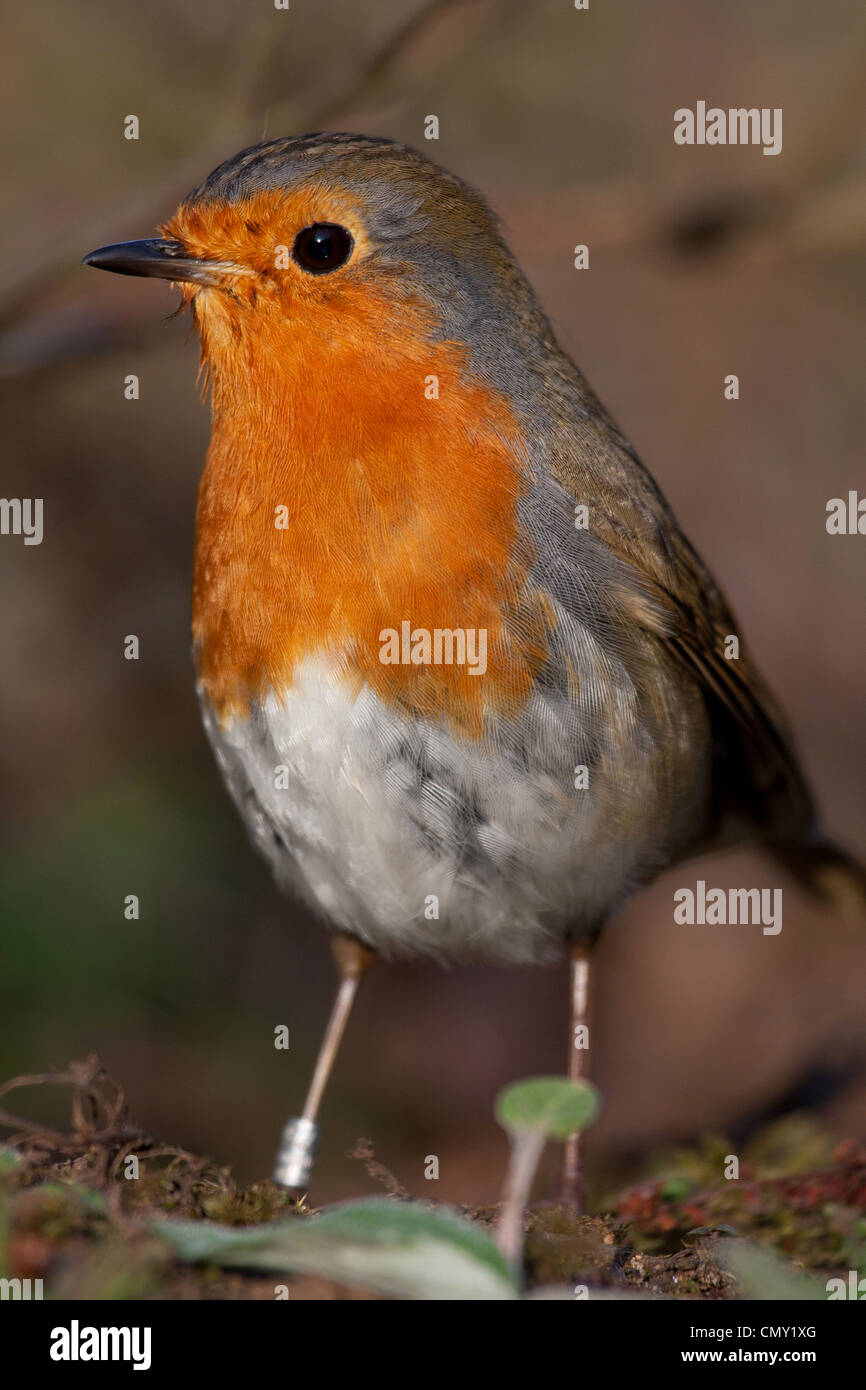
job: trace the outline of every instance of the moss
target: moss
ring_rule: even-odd
[[[269,1221],[288,1211],[297,1209],[287,1194],[270,1182],[260,1182],[245,1190],[240,1190],[234,1187],[204,1199],[201,1204],[203,1216],[227,1225],[253,1225]]]
[[[715,1233],[734,1232],[775,1249],[791,1263],[825,1278],[854,1269],[866,1274],[866,1153],[852,1142],[836,1146],[800,1115],[770,1126],[743,1149],[738,1182],[720,1177],[732,1144],[722,1136],[709,1136],[692,1149],[668,1150],[657,1158],[650,1179],[612,1198],[609,1215],[577,1216],[571,1208],[549,1204],[527,1211],[525,1255],[529,1286],[586,1284],[590,1287],[692,1299],[736,1298],[736,1282],[717,1256],[722,1244]],[[207,1158],[156,1141],[129,1122],[120,1090],[91,1058],[63,1075],[88,1097],[86,1124],[76,1104],[69,1134],[30,1132],[13,1150],[0,1148],[0,1273],[43,1278],[52,1296],[85,1298],[274,1299],[274,1280],[206,1266],[180,1267],[164,1242],[152,1240],[147,1230],[155,1217],[175,1216],[241,1227],[271,1221],[290,1210],[307,1213],[269,1180],[239,1187],[229,1171]],[[342,1298],[347,1292],[326,1280],[289,1279],[293,1297]],[[499,1217],[497,1206],[464,1208],[462,1214],[489,1232]],[[138,1159],[138,1178],[124,1178],[130,1155]]]
[[[26,1189],[9,1197],[6,1212],[7,1228],[11,1237],[36,1236],[50,1242],[57,1242],[104,1224],[104,1205],[95,1193],[85,1193],[57,1182],[47,1182],[35,1188]]]

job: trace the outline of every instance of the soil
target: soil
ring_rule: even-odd
[[[6,1136],[0,1152],[0,1276],[44,1279],[46,1293],[58,1298],[274,1300],[274,1277],[182,1264],[149,1229],[151,1221],[173,1216],[243,1226],[294,1213],[303,1219],[312,1210],[266,1180],[240,1188],[229,1171],[207,1158],[156,1141],[130,1120],[123,1092],[94,1056],[61,1072],[18,1078],[0,1087],[0,1101],[20,1087],[65,1086],[71,1091],[71,1123],[67,1132],[53,1131],[0,1108],[0,1129]],[[795,1271],[812,1273],[822,1283],[862,1265],[866,1256],[866,1151],[852,1140],[835,1145],[804,1117],[793,1117],[756,1138],[746,1152],[737,1181],[717,1181],[731,1148],[720,1138],[708,1138],[700,1148],[660,1155],[659,1175],[612,1197],[604,1214],[584,1217],[557,1205],[536,1205],[526,1213],[525,1265],[528,1291],[580,1284],[592,1291],[694,1299],[729,1299],[743,1296],[721,1253],[733,1234],[767,1245]],[[377,1295],[316,1277],[286,1275],[291,1299],[366,1299]],[[370,1140],[359,1140],[352,1155],[393,1201],[410,1200],[404,1188],[377,1158]],[[498,1207],[462,1208],[462,1214],[487,1228],[496,1224]],[[137,1162],[138,1181],[124,1181]]]

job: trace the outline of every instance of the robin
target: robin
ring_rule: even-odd
[[[584,1075],[590,949],[605,922],[639,888],[681,858],[739,840],[760,842],[812,890],[825,891],[833,875],[863,884],[861,870],[819,836],[809,793],[778,710],[743,647],[730,656],[736,625],[718,588],[680,529],[660,491],[563,350],[480,195],[416,151],[388,140],[328,132],[266,141],[221,164],[182,204],[157,238],[104,247],[84,259],[96,268],[175,281],[199,331],[212,408],[212,435],[198,500],[193,596],[194,652],[204,723],[232,797],[279,881],[329,924],[340,983],[303,1114],[286,1125],[274,1176],[291,1189],[310,1183],[321,1098],[359,985],[374,955],[522,964],[571,953],[570,1076]],[[577,1201],[581,1182],[579,1143],[566,1146],[562,1196]]]

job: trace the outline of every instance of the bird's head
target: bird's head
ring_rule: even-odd
[[[125,274],[163,278],[176,282],[194,311],[207,363],[218,389],[221,379],[238,380],[254,366],[257,353],[270,352],[310,370],[338,370],[345,355],[368,354],[375,344],[392,352],[397,360],[425,344],[445,341],[460,345],[473,376],[488,385],[504,384],[527,356],[528,345],[547,336],[546,325],[530,289],[499,234],[492,212],[472,189],[416,151],[388,140],[338,134],[296,136],[262,143],[223,163],[185,199],[157,238],[104,247],[85,257],[85,264]]]

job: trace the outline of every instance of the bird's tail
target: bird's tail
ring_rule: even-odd
[[[767,846],[773,855],[811,896],[818,899],[833,911],[847,918],[862,918],[866,923],[866,867],[841,848],[824,839],[801,841],[774,841]]]

